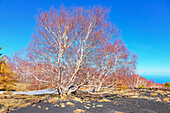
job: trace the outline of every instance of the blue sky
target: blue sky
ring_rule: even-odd
[[[165,75],[170,78],[170,0],[62,0],[16,0],[0,0],[0,44],[3,48],[2,53],[10,56],[12,52],[13,53],[21,48],[25,48],[30,40],[31,35],[35,32],[35,20],[34,18],[40,8],[41,9],[47,10],[52,6],[58,8],[62,5],[67,6],[65,7],[78,6],[76,7],[82,6],[87,8],[90,6],[101,5],[107,8],[111,8],[110,16],[110,20],[121,30],[121,37],[126,43],[128,48],[139,56],[138,64],[137,68],[140,75]]]

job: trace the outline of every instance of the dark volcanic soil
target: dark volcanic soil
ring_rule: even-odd
[[[0,107],[1,111],[5,111],[2,113],[6,113],[7,110],[10,113],[170,113],[170,90],[168,89],[164,90],[160,89],[123,89],[125,90],[116,91],[116,90],[107,94],[99,95],[92,95],[86,92],[77,92],[73,94],[68,96],[52,95],[37,95],[34,97],[30,96],[18,95],[9,95],[7,94],[1,95],[2,102],[1,100]],[[76,110],[79,110],[79,112],[76,112]],[[40,98],[41,96],[45,98]],[[14,96],[15,98],[12,97]],[[12,100],[10,99],[13,98]],[[23,99],[26,98],[25,100]],[[29,100],[28,102],[26,101]],[[23,104],[21,103],[24,102]],[[12,104],[13,106],[10,105]]]
[[[17,110],[12,111],[9,113],[74,113],[74,110],[79,109],[85,110],[83,111],[86,113],[122,113],[120,112],[129,113],[170,113],[170,104],[165,102],[158,102],[151,100],[144,99],[140,99],[124,98],[123,98],[116,97],[112,98],[111,102],[106,102],[88,101],[83,102],[75,101],[70,101],[68,102],[72,102],[74,105],[75,106],[67,105],[66,104],[67,101],[61,101],[54,104],[48,103],[50,102],[45,103],[42,101],[34,105],[28,106],[26,108],[22,108]]]

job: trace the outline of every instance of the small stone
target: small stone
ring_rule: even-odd
[[[59,107],[59,105],[57,104],[53,105]]]
[[[82,99],[80,98],[74,98],[74,101],[77,101],[82,102]]]
[[[44,103],[47,103],[47,100],[44,100]]]
[[[167,96],[166,98],[163,99],[163,101],[168,102],[169,104],[170,100]]]
[[[92,105],[88,104],[86,105],[90,106]]]
[[[37,104],[33,104],[32,107],[35,107],[36,105]]]
[[[65,104],[63,103],[59,104],[62,106],[60,107],[65,107]]]
[[[67,102],[66,105],[69,105],[74,106],[74,104],[70,102]]]
[[[74,113],[84,113],[85,111],[81,109],[78,109],[74,110]]]
[[[155,93],[150,93],[151,96],[157,96],[159,94]]]
[[[123,112],[115,111],[114,113],[125,113]]]
[[[103,107],[103,105],[96,105],[96,107]]]
[[[138,98],[138,96],[131,96],[131,98]]]
[[[41,108],[40,104],[38,107],[37,105],[37,108]]]
[[[38,103],[42,100],[35,99],[37,100],[33,100],[32,103],[36,104],[34,103]]]
[[[98,100],[98,102],[111,102],[111,100],[105,99],[101,99],[103,100]]]
[[[49,99],[51,100],[48,100],[48,102],[53,104],[57,103],[57,100],[53,99]]]
[[[91,108],[87,106],[83,106],[87,109],[89,109]]]
[[[90,101],[86,101],[86,103],[90,103]]]
[[[149,97],[145,96],[141,97],[144,99],[149,99]]]
[[[115,101],[114,104],[117,104],[119,102]]]

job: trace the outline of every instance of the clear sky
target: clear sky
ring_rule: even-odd
[[[26,47],[29,41],[31,36],[35,31],[35,21],[34,17],[39,9],[49,10],[51,6],[58,8],[62,5],[67,6],[65,7],[78,6],[76,7],[82,6],[87,8],[90,6],[101,5],[107,8],[111,8],[110,16],[110,20],[121,30],[121,37],[126,43],[128,48],[139,56],[138,64],[137,68],[140,75],[165,75],[170,78],[170,0],[0,0],[0,46],[3,47],[2,53],[10,56],[12,52],[14,52],[22,48]]]

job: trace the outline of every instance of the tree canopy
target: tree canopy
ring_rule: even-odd
[[[58,90],[59,94],[70,93],[75,91],[81,87],[86,85],[92,89],[88,92],[96,91],[100,91],[101,88],[106,87],[114,87],[118,83],[117,79],[118,75],[125,74],[125,73],[119,73],[123,70],[127,70],[126,71],[126,75],[130,75],[135,71],[136,61],[136,55],[132,54],[126,47],[123,41],[118,38],[120,31],[108,19],[109,9],[101,7],[95,7],[87,9],[81,7],[68,9],[62,6],[59,10],[52,8],[48,11],[44,11],[39,13],[36,18],[37,22],[36,33],[32,35],[32,40],[27,48],[27,58],[25,59],[20,58],[17,54],[15,57],[16,65],[18,65],[17,69],[20,75],[27,77],[31,75],[35,80],[45,84],[50,84]]]

